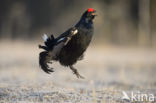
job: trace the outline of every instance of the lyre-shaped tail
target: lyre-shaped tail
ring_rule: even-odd
[[[48,63],[50,63],[51,59],[51,57],[47,51],[44,51],[40,53],[39,56],[39,65],[40,65],[42,70],[49,74],[49,73],[54,72],[53,69],[54,68],[49,68]]]

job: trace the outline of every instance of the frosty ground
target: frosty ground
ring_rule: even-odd
[[[139,48],[133,47],[129,48],[125,47],[114,47],[91,45],[85,54],[84,60],[78,62],[75,66],[78,70],[86,79],[78,79],[72,72],[69,68],[63,67],[58,64],[60,63],[54,63],[50,66],[54,67],[55,72],[49,75],[45,73],[39,68],[38,61],[38,55],[41,50],[38,49],[38,42],[33,42],[13,41],[5,42],[4,41],[0,43],[1,48],[0,53],[0,102],[5,103],[109,103],[132,102],[130,101],[122,100],[122,90],[129,94],[133,91],[137,93],[140,92],[140,93],[153,94],[156,96],[156,49],[146,48]],[[145,103],[149,103],[148,101],[144,101]]]

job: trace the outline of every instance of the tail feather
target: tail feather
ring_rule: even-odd
[[[40,49],[44,49],[44,50],[48,51],[48,48],[45,46],[43,46],[39,44],[38,46]]]
[[[51,33],[51,36],[49,38],[45,33],[42,38],[43,38],[45,46],[39,45],[39,48],[43,49],[47,51],[52,50],[55,44],[55,39],[53,35]]]
[[[44,41],[45,45],[49,48],[53,47],[55,43],[55,39],[53,35],[49,36],[51,37],[44,36],[44,39],[47,41]]]
[[[45,34],[44,33],[43,38],[44,42],[46,42],[48,38],[49,37]]]
[[[51,57],[48,53],[47,51],[44,51],[40,53],[39,56],[39,64],[42,70],[47,73],[50,74],[50,73],[55,71],[51,70],[54,68],[49,68],[48,64],[46,63],[50,63]]]

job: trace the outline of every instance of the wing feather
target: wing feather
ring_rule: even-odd
[[[71,40],[72,36],[76,35],[78,32],[78,30],[74,27],[72,28],[68,31],[68,35],[67,33],[65,37],[65,34],[64,34],[56,39],[55,40],[56,40],[56,44],[54,45],[52,50],[50,52],[49,49],[47,49],[50,44],[49,43],[55,39],[53,38],[55,37],[51,37],[50,39],[46,37],[48,36],[44,35],[43,39],[44,39],[46,46],[42,46],[40,45],[38,46],[46,51],[41,52],[39,55],[39,63],[42,70],[49,74],[49,73],[54,72],[53,69],[54,68],[49,68],[48,63],[52,60],[57,60],[57,57],[63,47],[68,44],[69,41]]]

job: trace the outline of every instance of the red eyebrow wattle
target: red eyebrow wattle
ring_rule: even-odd
[[[92,8],[88,8],[88,10],[86,11],[90,12],[94,12],[94,9]]]

